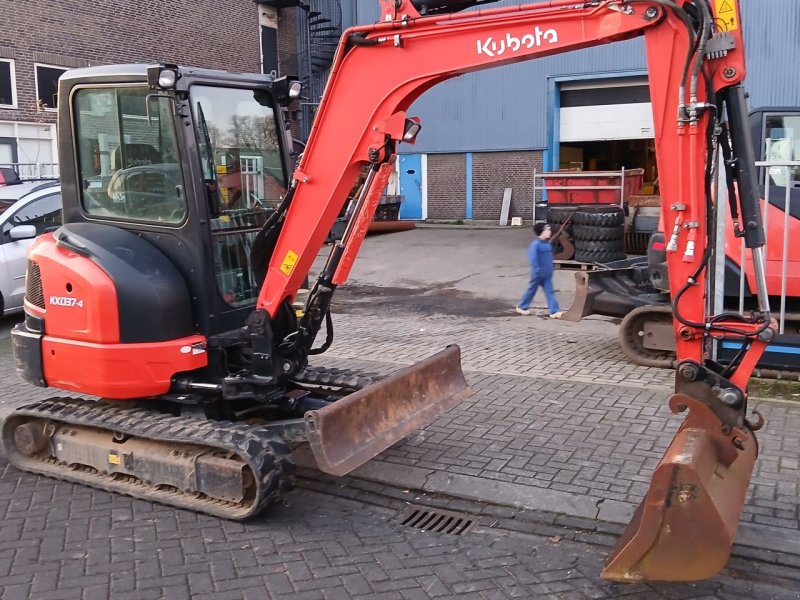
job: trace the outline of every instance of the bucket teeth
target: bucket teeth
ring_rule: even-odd
[[[623,582],[642,581],[697,581],[713,577],[723,569],[728,560],[758,451],[754,434],[747,428],[733,428],[727,433],[723,432],[722,423],[707,405],[689,396],[679,394],[671,397],[670,406],[687,406],[690,412],[654,472],[648,492],[607,561],[601,575],[604,579]]]

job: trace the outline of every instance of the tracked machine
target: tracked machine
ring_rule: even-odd
[[[646,255],[612,262],[576,274],[576,297],[563,318],[569,321],[579,321],[591,314],[620,318],[619,340],[622,350],[632,362],[645,366],[670,368],[676,361],[667,257],[667,249],[672,242],[674,228],[665,228],[662,223],[659,231],[650,237]],[[792,172],[798,168],[772,166],[759,168],[759,197],[766,234],[765,263],[766,290],[771,304],[782,308],[782,328],[758,363],[758,371],[761,376],[789,379],[800,378],[800,189]],[[721,281],[714,281],[726,309],[742,311],[758,309],[757,276],[751,257],[744,252],[738,214],[735,183],[731,180],[727,198],[723,198],[726,226]],[[797,107],[763,107],[750,112],[748,119],[749,130],[757,160],[791,160],[798,156],[800,111]],[[718,356],[726,362],[735,360],[740,344],[731,339],[719,345]],[[725,149],[723,157],[729,169],[733,160]]]
[[[460,74],[640,36],[645,38],[665,223],[679,223],[674,251],[667,252],[678,365],[671,409],[689,414],[655,471],[647,495],[605,567],[603,577],[617,581],[702,579],[715,575],[727,561],[758,450],[754,432],[762,423],[748,413],[746,386],[753,368],[775,332],[764,286],[763,237],[742,83],[746,73],[738,2],[647,0],[554,1],[466,12],[473,0],[382,0],[380,23],[349,29],[341,39],[308,143],[296,168],[290,173],[288,137],[279,107],[298,95],[297,81],[164,65],[98,67],[67,72],[59,83],[59,145],[64,201],[64,226],[38,239],[30,251],[24,321],[12,331],[18,373],[29,383],[94,396],[102,401],[56,397],[16,409],[6,420],[1,434],[10,462],[21,469],[233,519],[249,518],[279,499],[291,484],[292,464],[287,444],[308,441],[322,471],[343,475],[468,396],[456,346],[380,381],[355,373],[308,367],[308,357],[325,351],[332,343],[331,297],[346,280],[396,158],[397,144],[414,141],[421,124],[405,111],[426,89]],[[710,241],[712,167],[723,120],[731,137],[743,237],[752,253],[760,305],[751,315],[708,313],[705,300]],[[347,227],[331,250],[298,318],[292,304],[334,222],[346,202],[353,202]],[[731,336],[745,340],[736,366],[726,369],[706,359],[708,341]],[[360,177],[364,183],[353,197],[349,194]]]

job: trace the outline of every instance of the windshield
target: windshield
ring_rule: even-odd
[[[765,156],[767,161],[776,163],[800,160],[800,115],[767,115],[765,121]],[[782,187],[800,187],[800,167],[772,166],[769,168],[770,184]]]
[[[245,306],[257,299],[259,282],[251,267],[251,250],[256,234],[279,202],[286,187],[276,119],[270,94],[257,90],[193,85],[190,90],[196,138],[205,178],[212,193],[219,194],[220,216],[211,220],[212,239],[217,281],[221,297],[232,306]]]
[[[190,90],[195,119],[196,133],[206,179],[216,178],[223,209],[274,208],[285,190],[285,180],[274,112],[270,94],[256,90],[214,87],[195,85]],[[210,172],[213,164],[214,172]]]
[[[74,110],[83,206],[88,214],[119,219],[175,224],[182,222],[186,214],[186,204],[172,116],[172,99],[154,94],[143,86],[130,86],[117,88],[82,89],[76,93]]]

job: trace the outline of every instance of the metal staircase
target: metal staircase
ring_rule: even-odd
[[[338,43],[342,33],[342,11],[339,0],[309,0],[305,3],[300,4],[298,17],[299,41],[299,59],[300,75],[304,83],[304,95],[306,99],[301,105],[302,112],[301,135],[304,141],[308,137],[315,113],[321,99]]]

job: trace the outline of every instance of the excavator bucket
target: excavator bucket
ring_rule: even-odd
[[[594,314],[622,318],[637,307],[664,303],[666,295],[658,292],[646,283],[642,275],[642,269],[636,266],[617,268],[604,268],[588,271],[580,271],[575,274],[576,280],[575,299],[562,317],[563,320],[576,322],[587,316]]]
[[[747,425],[732,428],[725,426],[709,407],[700,401],[683,394],[675,394],[670,400],[670,406],[674,413],[689,408],[690,412],[654,472],[648,492],[606,563],[601,575],[604,579],[623,582],[646,581],[691,581],[708,579],[721,571],[728,560],[758,451],[756,437]]]
[[[473,393],[465,381],[460,362],[460,348],[454,344],[444,350],[420,362],[410,366],[380,381],[343,398],[321,409],[309,411],[305,414],[306,434],[319,469],[336,476],[345,475],[417,429],[423,427]]]

